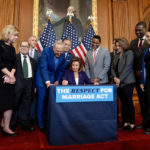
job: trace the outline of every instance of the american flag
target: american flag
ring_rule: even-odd
[[[82,62],[85,67],[85,63],[87,51],[91,49],[92,47],[92,39],[95,34],[94,30],[91,24],[90,24],[89,28],[82,40],[81,44],[76,47],[70,51],[73,55],[79,57],[82,61]]]
[[[56,34],[54,30],[50,20],[48,20],[48,23],[46,27],[45,27],[43,32],[36,46],[39,51],[42,52],[43,50],[44,49],[48,47],[52,46],[57,39]]]
[[[87,51],[92,49],[92,39],[95,34],[95,32],[91,24],[90,24],[89,28],[82,40],[82,42],[84,45]]]
[[[71,23],[69,22],[64,32],[63,33],[62,37],[60,38],[63,40],[66,38],[70,38],[72,42],[71,50],[78,46],[80,43],[79,39],[76,33],[75,29]]]

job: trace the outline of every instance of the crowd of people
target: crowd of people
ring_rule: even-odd
[[[22,41],[20,45],[20,52],[16,55],[13,45],[18,39],[18,29],[12,25],[6,25],[2,31],[2,38],[0,42],[0,111],[2,114],[1,123],[2,135],[7,136],[17,136],[16,129],[19,123],[23,131],[33,131],[35,127],[31,126],[31,121],[37,120],[38,125],[41,132],[45,132],[46,122],[46,101],[49,87],[55,85],[61,85],[65,86],[70,85],[86,85],[91,84],[95,85],[116,84],[118,96],[122,105],[122,121],[120,129],[129,132],[137,128],[143,128],[145,134],[150,134],[150,73],[150,32],[147,30],[145,22],[138,22],[135,27],[135,31],[137,38],[129,43],[126,38],[117,38],[113,40],[113,52],[101,47],[101,37],[98,35],[93,36],[92,41],[92,49],[87,52],[85,67],[84,69],[81,59],[72,55],[69,51],[71,47],[72,42],[67,36],[63,41],[57,40],[52,47],[44,49],[41,54],[36,48],[37,38],[34,36],[29,37],[28,41]],[[132,99],[134,86],[136,88],[139,99],[143,121],[142,125],[135,127],[135,108]]]

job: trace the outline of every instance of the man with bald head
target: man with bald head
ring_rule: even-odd
[[[43,114],[44,108],[44,103],[46,95],[46,90],[52,85],[59,85],[59,83],[61,80],[62,76],[64,72],[65,54],[63,54],[64,50],[64,43],[60,40],[59,40],[54,43],[53,47],[47,48],[44,50],[43,50],[42,54],[37,70],[35,82],[36,82],[36,86],[38,93],[38,97],[37,114],[38,124],[41,131],[44,131],[45,126],[44,121],[44,112]]]

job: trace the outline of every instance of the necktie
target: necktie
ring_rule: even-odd
[[[143,45],[142,40],[144,39],[140,39],[140,41],[138,49],[141,54],[142,51],[142,43]]]
[[[24,56],[23,67],[24,78],[28,78],[28,66],[26,58],[28,56]]]
[[[59,59],[55,57],[55,70],[57,70],[58,64]]]
[[[93,60],[93,61],[95,65],[96,57],[96,50],[94,51]]]

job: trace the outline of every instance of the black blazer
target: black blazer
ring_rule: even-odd
[[[39,51],[35,49],[34,55],[33,59],[36,61],[37,65],[41,56],[41,52],[39,52]]]
[[[65,80],[67,80],[69,85],[76,85],[74,74],[74,72],[70,70],[66,70],[63,78]],[[88,84],[92,84],[90,80],[87,76],[85,72],[84,71],[80,71],[82,72],[79,72],[79,85],[84,85],[84,83]]]
[[[133,40],[132,40],[130,44],[130,49],[133,50],[135,56],[134,63],[134,67],[135,71],[141,71],[142,69],[142,64],[143,56],[145,49],[149,47],[149,46],[146,40],[144,40],[144,42],[142,46],[142,51],[140,54],[138,48],[138,43],[139,39],[137,38]]]
[[[24,80],[24,76],[23,71],[21,60],[21,54],[19,54],[21,53],[17,54],[16,59],[17,64],[15,76],[16,76],[16,88],[19,88],[21,84],[23,84],[22,80],[23,81]],[[35,73],[36,65],[36,61],[29,57],[30,59],[32,71],[32,79],[34,79],[30,81],[33,83],[33,88],[34,86],[34,81]]]
[[[10,72],[12,69],[16,69],[16,54],[15,49],[12,45],[10,46],[7,45],[3,42],[5,41],[0,40],[0,85],[3,85],[3,78],[1,78],[5,75],[4,74],[1,70],[5,68],[7,68]]]
[[[120,82],[120,86],[123,86],[128,84],[136,82],[135,81],[134,71],[133,67],[134,61],[134,56],[133,51],[129,50],[127,51],[125,51],[120,59],[118,66],[118,71]],[[116,77],[117,77],[116,68],[119,57],[119,54],[117,54],[116,56],[115,54],[113,61],[112,60],[111,73],[113,78]]]

